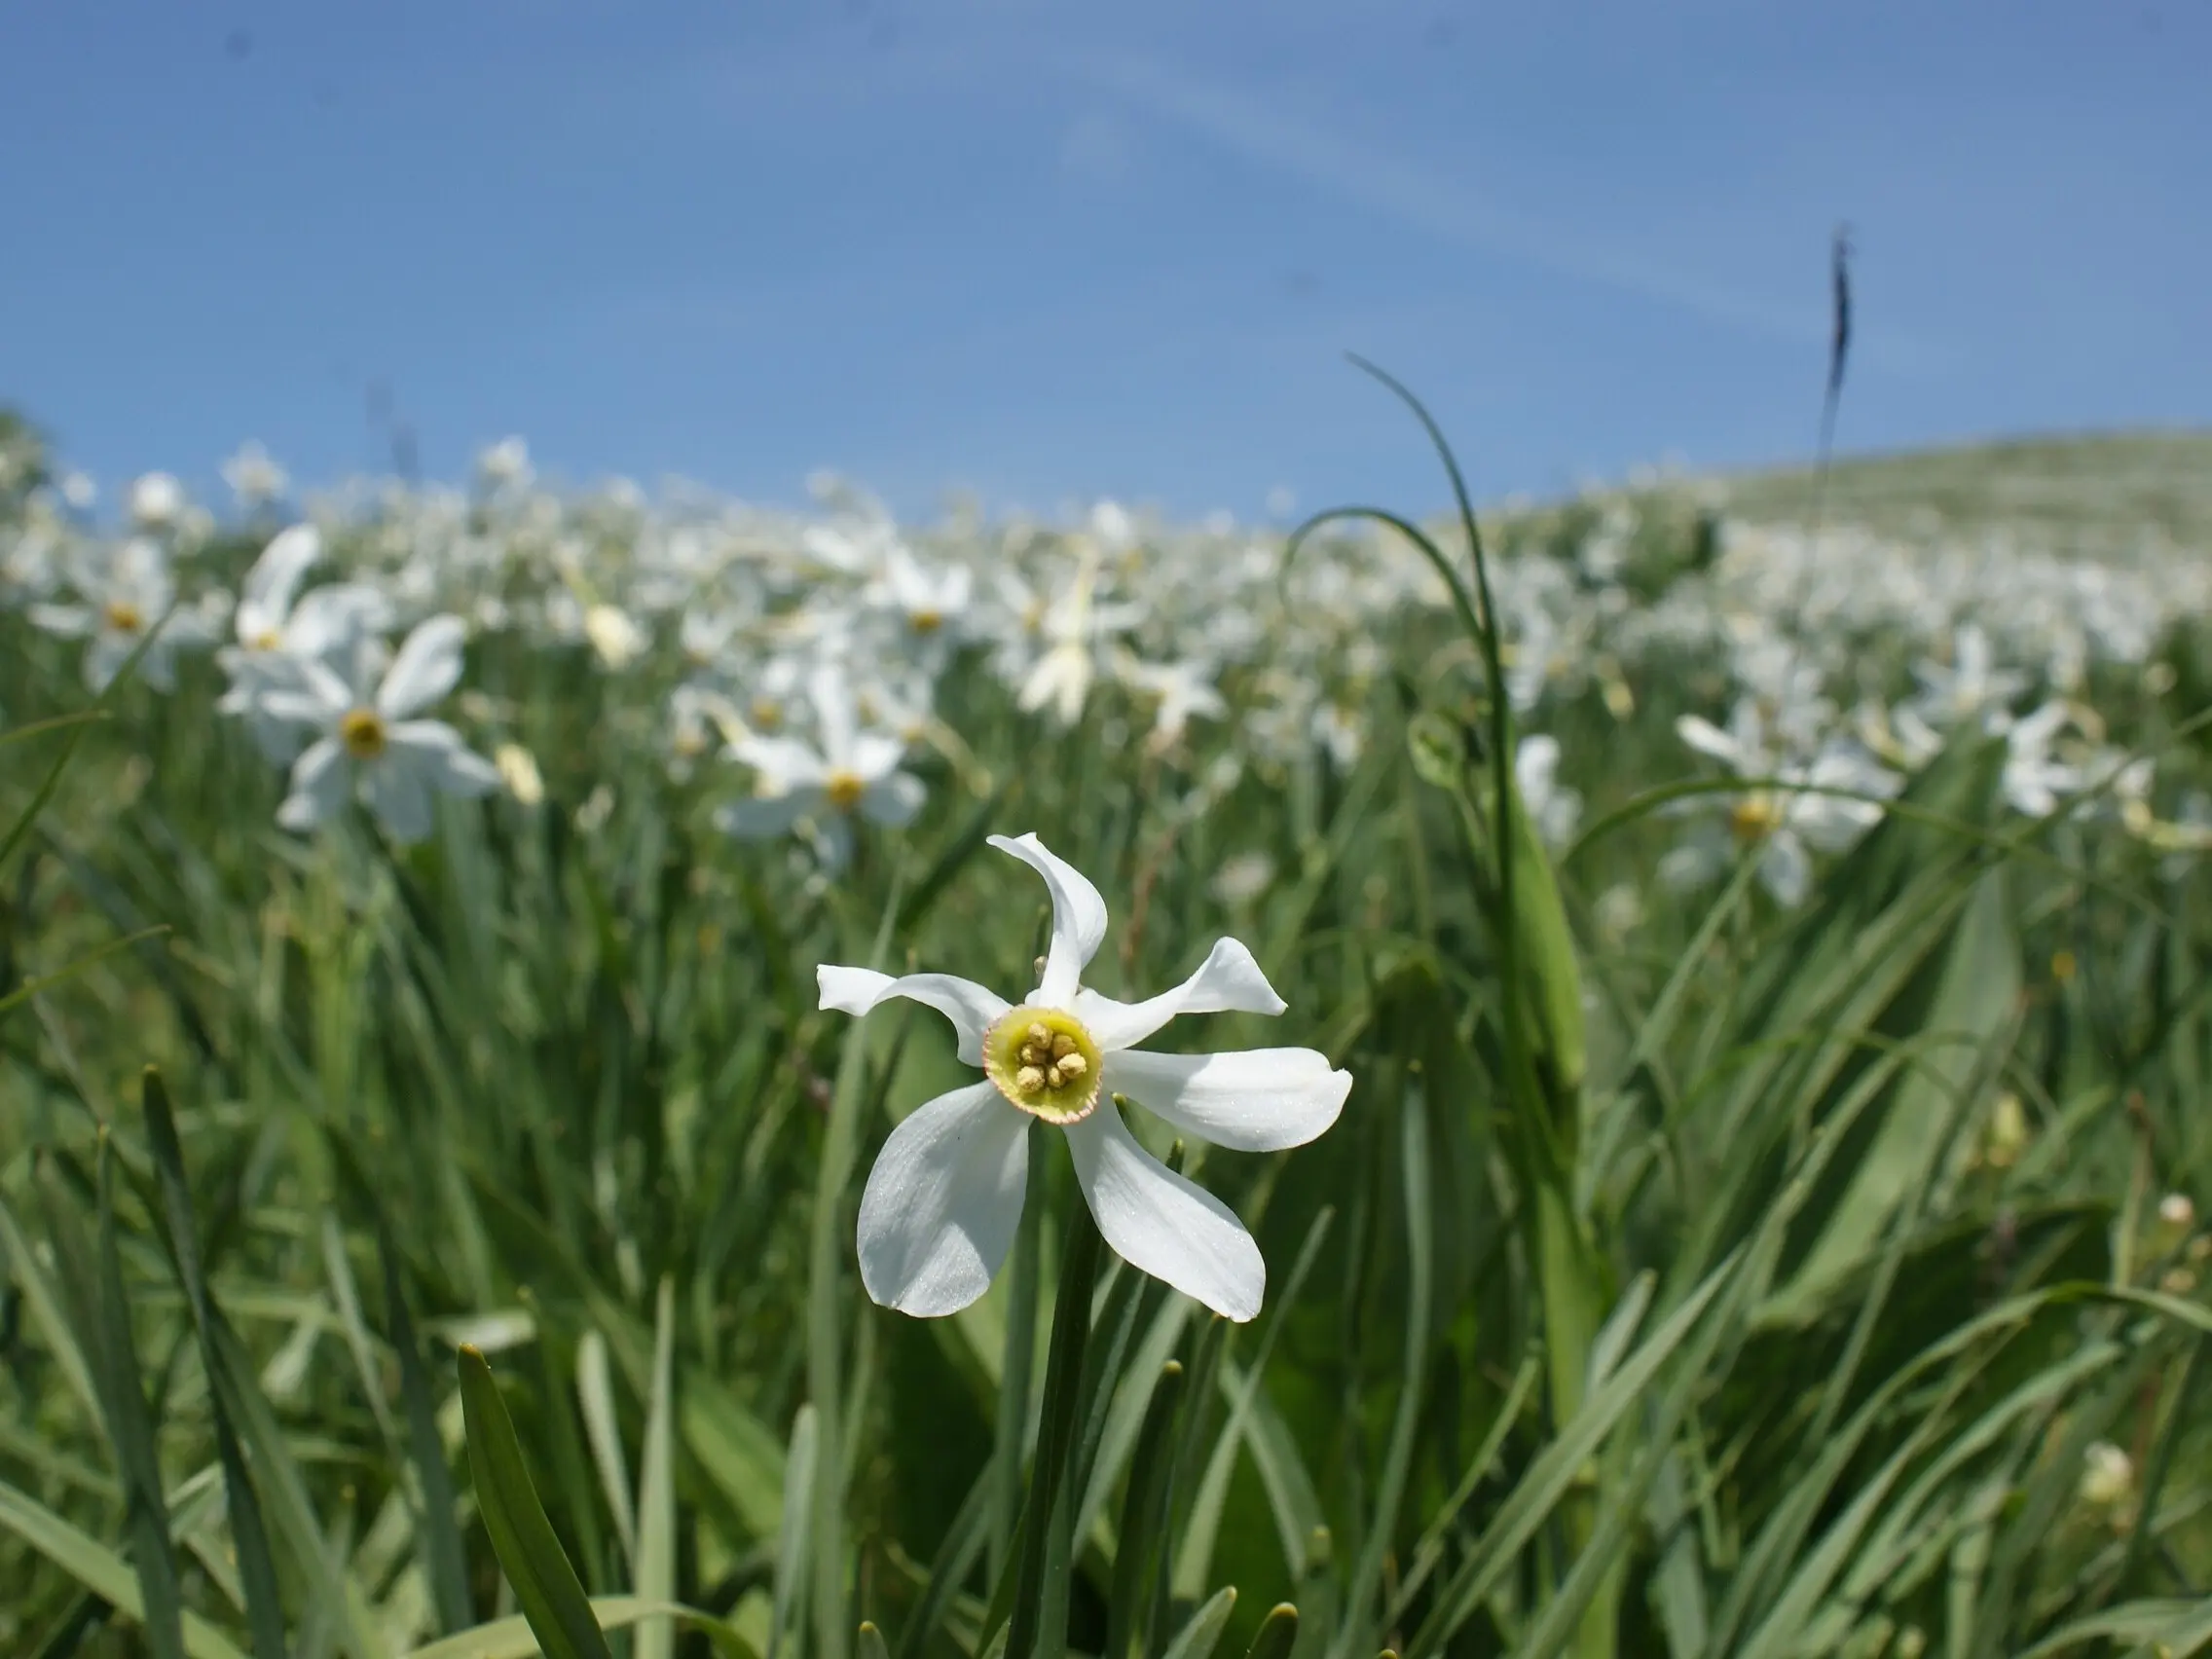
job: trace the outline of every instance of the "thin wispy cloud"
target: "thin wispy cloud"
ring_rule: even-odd
[[[1063,62],[1067,72],[1162,118],[1191,129],[1250,161],[1271,166],[1430,238],[1665,305],[1748,335],[1797,345],[1816,345],[1825,339],[1827,323],[1820,296],[1792,305],[1735,290],[1698,275],[1670,270],[1625,250],[1599,245],[1580,234],[1515,213],[1467,186],[1288,112],[1278,103],[1141,57],[1090,55]],[[1869,355],[1900,357],[1899,342],[1868,340]]]

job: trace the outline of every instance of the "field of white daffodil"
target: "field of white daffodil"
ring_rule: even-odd
[[[5,424],[0,461],[0,1654],[865,1659],[1438,1659],[1438,1655],[2189,1654],[2212,1642],[2212,513],[2189,521],[2207,446],[2055,446],[1726,489],[1667,480],[1493,515],[1328,514],[1298,535],[1093,506],[1056,521],[902,523],[834,478],[796,515],[679,489],[552,489],[510,440],[463,486],[294,491],[265,452],[240,453],[215,504],[154,473],[103,503]]]

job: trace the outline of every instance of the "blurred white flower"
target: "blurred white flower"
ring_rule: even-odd
[[[410,843],[426,838],[434,825],[434,799],[441,794],[480,796],[500,787],[500,774],[493,764],[467,749],[452,726],[419,715],[452,690],[461,674],[464,626],[458,617],[440,614],[415,627],[380,678],[375,674],[382,657],[364,641],[354,649],[351,677],[344,678],[317,659],[302,660],[300,687],[269,691],[263,701],[276,717],[312,726],[323,734],[297,758],[277,820],[284,829],[302,831],[329,820],[357,794],[395,841]]]
[[[1711,881],[1743,853],[1756,856],[1759,881],[1779,903],[1794,908],[1811,891],[1812,850],[1840,853],[1882,818],[1879,800],[1853,796],[1888,797],[1899,789],[1899,780],[1856,747],[1832,744],[1807,762],[1781,763],[1766,745],[1756,708],[1748,700],[1738,703],[1728,732],[1694,715],[1679,718],[1676,729],[1684,742],[1746,779],[1772,780],[1732,794],[1698,796],[1676,804],[1678,811],[1711,811],[1717,802],[1725,818],[1706,818],[1684,842],[1662,857],[1658,873],[1673,886]],[[1791,786],[1852,793],[1848,794],[1809,793]]]
[[[143,474],[131,483],[128,497],[128,511],[132,521],[141,528],[155,530],[166,528],[175,524],[184,511],[186,499],[182,485],[173,475],[159,471]]]
[[[1579,793],[1561,785],[1557,775],[1561,750],[1556,738],[1541,733],[1518,738],[1514,757],[1516,786],[1526,808],[1542,840],[1551,847],[1563,847],[1572,839],[1581,814],[1582,798]]]
[[[541,774],[533,755],[526,747],[510,742],[498,746],[495,752],[494,763],[510,795],[522,806],[535,807],[542,802],[545,791]]]
[[[1161,663],[1145,662],[1124,651],[1118,655],[1117,670],[1122,681],[1155,701],[1155,716],[1149,743],[1156,749],[1168,749],[1181,740],[1192,717],[1219,720],[1228,711],[1228,704],[1214,684],[1212,664],[1196,658]]]
[[[75,604],[35,604],[28,608],[31,621],[49,633],[91,641],[83,663],[87,684],[95,692],[105,688],[133,650],[154,634],[138,668],[138,677],[164,692],[173,687],[173,661],[178,648],[207,645],[212,636],[201,611],[184,607],[170,612],[177,594],[167,550],[154,539],[136,536],[111,548],[80,547],[69,562],[66,579],[78,598]]]
[[[746,733],[728,746],[731,756],[754,769],[756,780],[754,795],[722,806],[716,820],[726,832],[748,840],[785,834],[805,822],[814,829],[826,866],[839,868],[852,855],[852,814],[890,828],[909,823],[925,801],[924,785],[900,768],[905,745],[893,734],[858,729],[851,688],[842,670],[826,667],[817,670],[808,683],[820,739],[819,748],[793,737]]]
[[[650,645],[650,637],[635,619],[617,606],[601,603],[589,606],[583,613],[582,629],[593,649],[608,669],[619,672],[641,655]]]
[[[1611,940],[1619,941],[1641,924],[1645,913],[1642,896],[1633,884],[1622,882],[1609,887],[1599,896],[1594,907],[1596,919],[1601,930]]]
[[[1105,1240],[1126,1261],[1234,1321],[1252,1319],[1264,1300],[1266,1263],[1239,1219],[1218,1198],[1155,1160],[1127,1130],[1114,1097],[1125,1094],[1189,1135],[1237,1150],[1275,1151],[1310,1142],[1337,1121],[1352,1080],[1315,1050],[1278,1049],[1198,1055],[1151,1052],[1134,1049],[1179,1014],[1237,1011],[1274,1015],[1285,1008],[1243,944],[1224,938],[1184,984],[1138,1004],[1118,1003],[1081,986],[1081,973],[1100,948],[1109,923],[1104,900],[1088,879],[1029,834],[990,842],[1040,872],[1051,896],[1054,925],[1040,982],[1017,1008],[981,985],[944,974],[893,977],[864,968],[819,967],[821,1007],[862,1015],[888,998],[904,997],[936,1009],[954,1024],[961,1061],[983,1071],[985,1080],[929,1100],[895,1127],[870,1173],[859,1211],[858,1249],[864,1285],[876,1303],[923,1317],[957,1312],[982,1296],[1008,1253],[1023,1207],[1031,1119],[1064,1130],[1080,1188]]]
[[[974,574],[966,566],[950,565],[935,568],[924,564],[902,543],[893,543],[885,552],[881,572],[866,590],[869,603],[900,617],[912,647],[939,651],[956,642],[963,632],[973,597]]]
[[[260,443],[248,441],[222,465],[222,475],[240,506],[252,510],[274,503],[282,498],[289,484],[288,476]]]
[[[2124,1451],[2110,1442],[2098,1441],[2085,1450],[2079,1493],[2083,1502],[2096,1508],[2111,1510],[2120,1508],[2133,1493],[2134,1468],[2132,1460]]]
[[[1095,556],[1087,552],[1071,583],[1047,606],[1040,627],[1048,646],[1022,680],[1016,702],[1027,713],[1051,707],[1060,726],[1070,726],[1079,719],[1092,683],[1102,667],[1101,658],[1115,636],[1134,625],[1143,611],[1131,604],[1098,604],[1095,593],[1099,570]],[[1103,514],[1110,503],[1097,510]]]
[[[485,484],[495,489],[526,486],[533,477],[528,445],[521,436],[509,436],[485,448],[477,457],[477,471]]]
[[[220,712],[245,719],[261,750],[274,764],[289,764],[305,740],[302,725],[270,713],[263,695],[272,689],[301,689],[301,662],[350,651],[357,641],[389,625],[392,609],[381,591],[364,583],[343,583],[316,589],[294,602],[299,585],[322,552],[319,533],[311,524],[289,527],[273,537],[246,575],[233,617],[237,644],[218,650],[217,659],[233,680],[217,706]]]
[[[2007,754],[2002,776],[2002,792],[2012,809],[2030,818],[2048,818],[2057,808],[2061,795],[2074,793],[2083,784],[2079,769],[2053,756],[2051,743],[2074,717],[2069,704],[2055,698],[2010,725],[2007,732]]]
[[[1263,851],[1251,851],[1233,856],[1221,865],[1209,886],[1214,898],[1225,906],[1235,908],[1251,903],[1263,895],[1272,884],[1277,874],[1275,861]]]
[[[1988,636],[1978,624],[1968,622],[1960,624],[1953,635],[1950,664],[1925,658],[1912,669],[1923,689],[1911,706],[1929,723],[1940,729],[1975,720],[1994,736],[2011,722],[2010,705],[2029,685],[2026,674],[1996,668]]]

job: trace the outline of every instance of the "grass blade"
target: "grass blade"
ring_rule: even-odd
[[[479,1504],[496,1553],[531,1630],[548,1659],[612,1659],[588,1599],[540,1504],[512,1423],[488,1362],[474,1347],[462,1346],[459,1355],[459,1376],[466,1421],[470,1461]]]

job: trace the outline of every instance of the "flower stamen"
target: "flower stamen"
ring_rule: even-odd
[[[1016,1008],[1004,1016],[987,1034],[984,1056],[986,1074],[1014,1106],[1053,1124],[1064,1124],[1081,1121],[1094,1109],[1099,1095],[1097,1073],[1100,1054],[1090,1035],[1075,1017],[1057,1010]]]
[[[1732,806],[1729,817],[1730,830],[1739,845],[1749,845],[1763,839],[1782,823],[1782,814],[1779,804],[1769,795],[1762,793],[1742,796]]]
[[[866,782],[858,775],[848,770],[833,770],[824,784],[825,793],[830,804],[839,811],[849,813],[859,804],[866,791]]]
[[[382,756],[389,738],[387,727],[381,717],[370,708],[354,708],[340,720],[339,736],[349,755],[357,761],[372,761]]]

